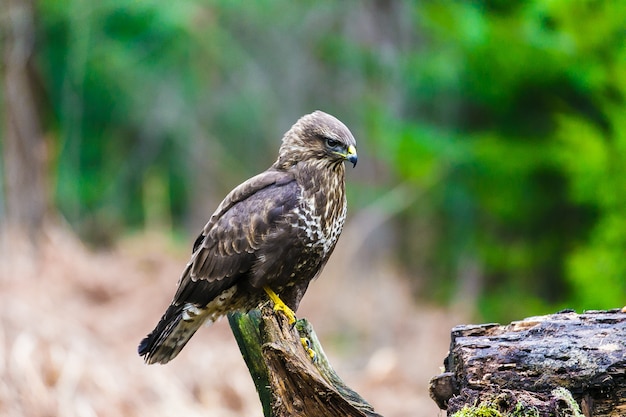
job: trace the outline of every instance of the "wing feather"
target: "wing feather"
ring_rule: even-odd
[[[191,260],[182,274],[174,300],[176,304],[191,302],[200,306],[205,305],[225,290],[240,280],[250,278],[252,268],[259,264],[258,251],[271,236],[275,236],[278,224],[295,208],[299,197],[299,189],[294,177],[285,172],[275,171],[267,171],[250,179],[233,190],[224,200],[212,216],[195,243]]]

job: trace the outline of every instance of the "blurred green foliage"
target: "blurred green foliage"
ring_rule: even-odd
[[[421,197],[397,218],[399,260],[417,281],[420,295],[445,301],[463,296],[468,287],[477,287],[480,310],[485,316],[504,320],[560,307],[611,308],[626,303],[626,41],[626,9],[621,2],[567,0],[442,2],[272,1],[248,2],[186,0],[181,2],[104,0],[100,2],[39,0],[39,67],[49,100],[51,129],[55,138],[55,197],[58,208],[83,236],[99,242],[110,241],[127,229],[164,224],[177,228],[200,225],[192,216],[195,207],[207,216],[228,188],[272,163],[280,133],[301,115],[318,107],[335,114],[351,126],[359,141],[360,160],[369,159],[370,172],[352,181],[351,200],[362,207],[396,183],[407,183]]]
[[[624,151],[624,104],[626,81],[626,9],[617,2],[538,1],[534,2],[430,4],[420,8],[417,19],[433,38],[423,61],[411,60],[406,76],[408,85],[415,84],[415,108],[419,109],[448,96],[456,113],[439,112],[426,118],[420,109],[407,121],[398,121],[408,133],[400,133],[398,160],[405,176],[418,182],[432,174],[423,170],[428,166],[432,172],[446,171],[433,218],[442,224],[436,252],[444,257],[438,262],[439,276],[449,278],[450,288],[435,283],[445,295],[458,288],[458,266],[468,258],[476,260],[486,280],[481,306],[488,316],[518,317],[530,308],[538,312],[559,304],[580,308],[605,308],[623,305],[626,294],[626,155]],[[420,89],[425,83],[431,85],[432,91]],[[449,102],[442,109],[450,111]]]

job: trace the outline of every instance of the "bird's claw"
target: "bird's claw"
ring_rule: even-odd
[[[274,312],[281,311],[288,319],[290,325],[292,329],[296,322],[296,318],[295,314],[292,309],[287,306],[272,289],[266,286],[264,289],[267,294],[274,304],[273,310]]]
[[[316,362],[317,358],[317,354],[311,347],[311,343],[309,339],[305,337],[301,337],[300,339],[301,343],[305,350],[312,360],[314,362]]]
[[[278,312],[279,311],[283,313],[287,318],[291,327],[293,328],[294,327],[297,320],[296,319],[295,313],[285,304],[281,301],[280,304],[275,303],[273,308],[274,312]]]

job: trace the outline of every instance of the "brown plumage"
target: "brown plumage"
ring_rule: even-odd
[[[295,311],[311,280],[319,274],[332,252],[343,227],[346,211],[344,164],[346,160],[356,165],[357,160],[355,139],[345,125],[332,116],[320,111],[316,111],[299,119],[284,136],[277,161],[264,172],[247,180],[228,194],[214,213],[195,242],[191,259],[182,273],[174,299],[156,327],[139,345],[139,353],[149,363],[166,363],[176,356],[199,327],[206,321],[212,321],[231,311],[247,311],[267,300],[266,288],[275,291],[286,305]]]

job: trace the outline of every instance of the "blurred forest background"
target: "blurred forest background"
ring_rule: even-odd
[[[348,173],[349,222],[342,241],[366,265],[376,259],[390,266],[416,302],[445,308],[460,306],[468,320],[501,322],[565,308],[602,309],[624,306],[626,298],[626,10],[622,1],[561,0],[442,2],[396,1],[165,1],[3,0],[0,13],[2,60],[2,142],[0,210],[5,254],[23,236],[36,254],[50,226],[71,230],[94,251],[110,253],[130,236],[159,233],[174,253],[184,252],[224,195],[234,186],[273,163],[282,134],[302,115],[319,108],[336,116],[351,129],[358,141],[359,165]],[[164,291],[171,291],[179,272],[173,272]]]

